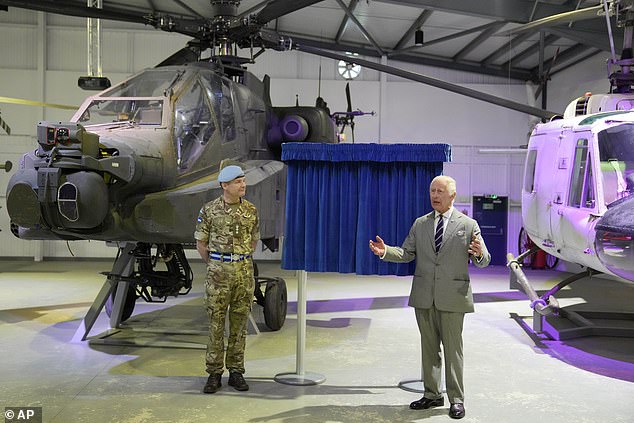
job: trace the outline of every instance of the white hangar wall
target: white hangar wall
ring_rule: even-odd
[[[445,172],[456,178],[459,192],[457,206],[462,210],[471,211],[471,193],[508,195],[510,203],[508,250],[517,251],[517,234],[521,224],[519,210],[520,190],[524,156],[516,154],[486,154],[480,150],[492,147],[515,147],[526,143],[531,121],[526,115],[473,99],[364,68],[359,78],[350,82],[353,109],[376,112],[375,116],[356,118],[355,142],[406,143],[450,143],[453,147],[453,162],[446,165]],[[77,87],[77,77],[86,74],[86,43],[85,20],[11,9],[8,13],[0,13],[0,95],[62,104],[79,105],[88,94]],[[337,73],[337,63],[333,60],[302,53],[269,51],[261,56],[249,70],[261,78],[265,73],[271,76],[272,100],[275,105],[313,105],[318,93],[327,101],[331,111],[346,111],[345,82]],[[103,22],[103,73],[116,83],[133,73],[156,64],[186,44],[188,37],[123,23]],[[11,173],[0,172],[0,257],[62,258],[67,257],[114,257],[116,250],[96,241],[66,242],[54,241],[22,241],[10,235],[6,204],[5,190]],[[16,167],[23,153],[35,148],[35,124],[41,120],[69,120],[72,112],[0,103],[1,116],[11,125],[13,135],[0,134],[0,163],[10,159]],[[505,79],[388,61],[392,65],[523,103],[527,103],[527,87],[522,83]],[[560,105],[554,100],[556,88],[551,88],[550,97],[562,112],[567,100]],[[575,72],[561,76],[562,86],[572,84],[568,78]],[[351,142],[351,134],[347,132],[347,142]],[[587,78],[594,77],[589,68]],[[280,257],[262,254],[268,258]]]

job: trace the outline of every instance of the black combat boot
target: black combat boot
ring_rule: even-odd
[[[221,383],[221,374],[211,374],[208,378],[203,390],[204,393],[209,394],[215,393],[222,386]]]
[[[229,381],[228,380],[228,385],[239,391],[246,391],[250,390],[248,385],[244,379],[242,374],[237,372],[230,372]]]

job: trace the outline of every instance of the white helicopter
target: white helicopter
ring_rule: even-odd
[[[565,315],[553,294],[574,281],[598,273],[603,273],[634,281],[634,84],[632,46],[634,0],[612,2],[609,7],[604,3],[610,35],[609,16],[614,14],[618,25],[624,26],[623,52],[620,59],[610,59],[608,68],[621,66],[610,74],[611,88],[609,94],[593,95],[589,93],[570,102],[562,118],[536,125],[529,139],[522,190],[522,216],[524,228],[536,247],[522,253],[516,258],[508,254],[509,264],[524,292],[530,297],[535,314],[534,329],[541,332],[542,316],[553,314]],[[587,270],[566,279],[540,297],[531,286],[518,265],[539,248],[558,258],[584,266]]]

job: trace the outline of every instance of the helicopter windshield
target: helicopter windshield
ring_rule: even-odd
[[[79,116],[79,122],[85,125],[103,124],[115,122],[130,122],[141,125],[161,125],[163,117],[163,101],[170,89],[185,74],[182,70],[148,69],[115,86],[101,94],[99,98],[94,99],[89,105]]]
[[[174,136],[176,147],[178,169],[183,172],[191,169],[206,144],[212,139],[217,127],[217,119],[210,106],[214,100],[213,91],[206,89],[210,82],[197,77],[190,86],[176,101],[174,115]]]
[[[183,75],[182,71],[158,69],[149,69],[125,81],[102,94],[102,97],[159,97],[166,96],[166,91]]]
[[[116,122],[130,122],[141,125],[161,125],[163,113],[163,99],[152,98],[148,99],[139,98],[107,99],[100,98],[93,100],[80,116],[79,122],[86,125],[102,124]]]
[[[602,175],[605,205],[607,205],[617,200],[634,194],[634,124],[624,124],[605,129],[598,133],[598,142],[600,161],[600,170]]]

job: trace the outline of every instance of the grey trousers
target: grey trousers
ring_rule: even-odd
[[[463,367],[463,347],[462,332],[465,312],[449,312],[437,310],[434,305],[428,309],[415,308],[415,313],[421,337],[422,365],[423,382],[425,390],[424,397],[431,399],[442,398],[441,373],[442,364],[441,351],[441,342],[444,354],[445,368],[445,378],[448,398],[451,404],[464,402]]]

